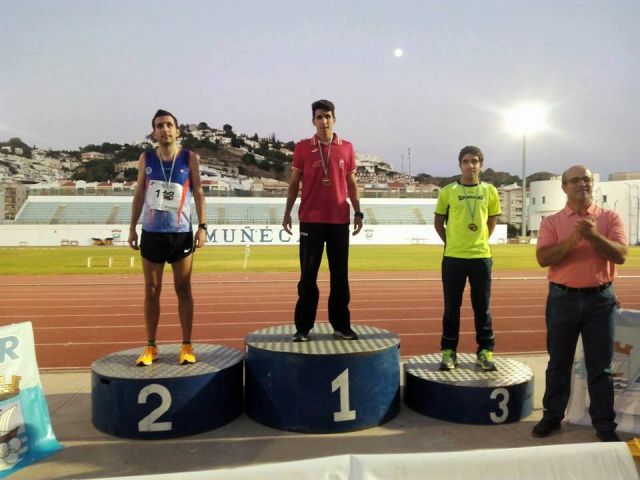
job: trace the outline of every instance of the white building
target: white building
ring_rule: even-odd
[[[501,214],[499,220],[500,223],[505,223],[515,225],[520,227],[522,223],[522,187],[514,183],[514,184],[502,186],[497,189],[499,194],[501,209]]]
[[[640,180],[610,181],[599,181],[599,174],[594,174],[594,183],[592,193],[594,202],[598,205],[618,212],[624,222],[630,245],[640,245],[640,227],[639,223],[640,217]],[[528,225],[533,237],[537,236],[542,219],[564,208],[566,201],[566,196],[562,188],[561,175],[546,181],[539,181],[530,183],[530,199],[528,219]]]
[[[356,163],[359,168],[370,174],[385,173],[385,174],[392,171],[391,166],[387,163],[380,157],[376,155],[364,154],[357,152],[356,155]]]

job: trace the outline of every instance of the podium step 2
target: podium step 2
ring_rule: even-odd
[[[95,427],[103,432],[120,437],[140,439],[172,438],[204,432],[225,424],[239,416],[243,410],[243,362],[241,351],[224,346],[207,344],[193,344],[197,362],[191,365],[179,365],[177,361],[180,344],[158,345],[159,358],[153,365],[146,367],[136,366],[135,362],[143,347],[113,353],[99,359],[92,364],[92,420]]]

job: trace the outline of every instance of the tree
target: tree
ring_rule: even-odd
[[[247,165],[256,165],[257,163],[256,159],[254,155],[249,153],[245,153],[242,157],[242,162]]]
[[[88,182],[99,182],[112,181],[115,179],[114,166],[114,161],[110,159],[108,160],[92,160],[83,165],[82,169],[75,172],[72,176],[72,180],[84,180]]]
[[[258,163],[258,168],[259,168],[266,171],[270,170],[271,166],[271,161],[267,159],[264,160]]]
[[[233,134],[233,128],[232,126],[228,124],[224,124],[223,127],[223,135],[227,137],[231,137]]]
[[[507,225],[507,238],[515,238],[519,236],[521,231],[521,229],[520,225],[508,224]]]
[[[98,145],[93,144],[89,144],[87,145],[78,149],[82,152],[85,152],[98,151],[99,147]]]
[[[134,181],[137,179],[138,173],[138,169],[136,168],[126,168],[124,172],[124,180],[127,181]]]
[[[31,151],[32,149],[19,138],[15,137],[16,138],[11,138],[8,142],[4,143],[0,143],[0,146],[8,146],[11,148],[11,152],[15,154],[17,148],[22,149],[22,156],[27,158],[31,158]]]
[[[130,161],[137,160],[145,149],[145,147],[141,146],[136,146],[125,144],[115,155],[115,159],[121,161]]]
[[[183,136],[180,143],[184,148],[192,150],[199,149],[207,149],[215,152],[219,148],[217,143],[213,143],[209,138],[199,139],[195,138],[190,134],[186,134],[188,135]]]
[[[104,142],[100,147],[99,151],[104,154],[112,154],[122,149],[122,145],[114,143]]]
[[[210,129],[210,128],[206,122],[200,122],[197,126],[198,129],[201,130]]]

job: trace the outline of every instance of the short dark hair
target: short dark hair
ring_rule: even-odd
[[[159,117],[166,116],[170,116],[173,118],[176,128],[178,128],[178,123],[177,119],[174,115],[167,111],[162,109],[158,109],[152,119],[152,129],[155,129],[155,119]]]
[[[330,111],[335,119],[335,108],[334,104],[330,101],[325,99],[321,99],[312,103],[312,118],[316,117],[315,116],[316,110],[321,110]]]
[[[470,154],[478,157],[481,164],[482,162],[483,164],[484,158],[483,154],[480,148],[476,146],[466,146],[461,149],[461,150],[458,157],[459,163],[460,165],[462,160],[462,159],[465,155]]]

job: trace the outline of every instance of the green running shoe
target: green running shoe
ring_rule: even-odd
[[[483,349],[477,353],[476,365],[480,367],[485,371],[496,371],[497,369],[493,360],[493,352],[487,349]]]
[[[457,355],[455,351],[451,349],[442,350],[442,358],[440,366],[440,371],[449,371],[455,369],[458,364]]]

